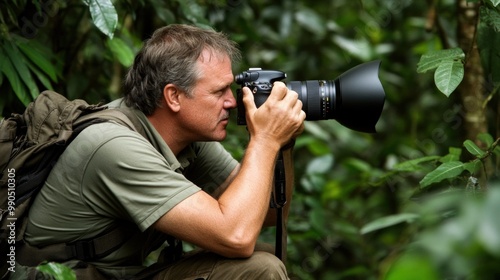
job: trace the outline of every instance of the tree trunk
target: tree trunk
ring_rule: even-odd
[[[487,132],[487,122],[485,112],[486,110],[481,107],[485,98],[484,93],[484,89],[485,81],[475,35],[479,16],[479,3],[467,3],[467,0],[457,0],[457,13],[458,17],[457,32],[457,38],[459,47],[463,49],[466,54],[466,58],[464,78],[458,89],[461,98],[462,112],[464,120],[464,125],[463,129],[465,139],[469,139],[477,142],[477,135],[483,132]]]

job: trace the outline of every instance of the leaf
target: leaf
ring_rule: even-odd
[[[76,275],[74,271],[68,267],[58,263],[50,262],[37,266],[37,270],[48,274],[53,276],[57,280],[77,280]]]
[[[8,57],[11,61],[19,76],[26,86],[30,94],[33,99],[37,97],[39,93],[39,89],[34,80],[29,69],[26,65],[26,60],[25,58],[14,43],[10,42],[3,45]]]
[[[30,97],[25,89],[22,84],[20,78],[17,73],[8,56],[4,49],[0,47],[0,61],[3,61],[0,64],[0,72],[4,73],[18,99],[25,105],[32,101]]]
[[[464,166],[464,170],[466,170],[471,174],[473,174],[479,170],[480,167],[481,169],[482,163],[479,159],[477,159],[466,163],[464,163],[463,168]]]
[[[464,67],[462,61],[446,60],[447,61],[442,61],[436,70],[434,76],[435,83],[438,89],[444,94],[448,97],[458,86],[462,80],[464,76]]]
[[[461,174],[464,169],[464,164],[459,161],[451,161],[442,164],[434,170],[426,175],[420,182],[421,187],[426,187],[433,183],[437,183],[442,181],[442,180],[455,177]]]
[[[489,147],[493,144],[494,140],[494,138],[488,133],[481,133],[478,135],[478,139],[484,143]]]
[[[361,39],[357,39],[355,40],[338,35],[333,37],[334,42],[342,49],[352,55],[361,59],[365,61],[370,59],[372,55],[371,47],[368,41]]]
[[[453,147],[449,147],[449,153],[446,155],[440,158],[440,162],[445,163],[443,162],[457,161],[459,160],[462,153],[462,149],[460,148]]]
[[[118,38],[114,38],[107,41],[108,48],[111,50],[114,55],[122,65],[126,67],[130,67],[132,65],[134,58],[134,54],[132,50],[122,39]]]
[[[394,165],[393,169],[397,171],[407,171],[411,172],[412,171],[416,171],[420,169],[419,166],[422,162],[423,163],[439,159],[441,157],[437,156],[425,156],[427,157],[423,157],[406,161],[399,163]]]
[[[334,160],[333,156],[330,153],[326,155],[319,157],[317,157],[311,161],[309,163],[307,167],[306,173],[309,174],[322,174],[327,172],[331,170]]]
[[[344,164],[347,168],[351,169],[356,172],[363,172],[367,173],[371,171],[372,169],[371,165],[365,161],[355,158],[349,158],[345,160],[344,159],[343,166]]]
[[[89,10],[93,21],[96,27],[100,30],[107,36],[112,39],[117,26],[118,20],[118,16],[114,6],[110,0],[83,0],[84,3],[89,6]]]
[[[40,71],[37,67],[32,64],[33,63],[28,62],[27,65],[31,71],[35,74],[36,77],[42,84],[46,89],[53,89],[52,85],[49,79],[45,74]]]
[[[477,157],[481,157],[484,156],[485,152],[478,147],[474,142],[470,140],[466,140],[463,145],[471,154]]]
[[[490,0],[490,1],[495,8],[499,3],[500,5],[500,0]]]
[[[27,43],[19,43],[18,45],[19,49],[23,52],[25,56],[51,78],[50,79],[55,82],[57,81],[57,71],[52,62],[48,59],[43,50],[39,50],[38,46],[31,43],[35,41],[33,39]]]
[[[178,0],[176,1],[180,4],[182,11],[182,12],[187,19],[194,23],[209,24],[205,16],[205,10],[206,8],[195,1],[189,0]]]
[[[296,23],[303,27],[312,33],[318,35],[318,37],[323,37],[326,32],[326,25],[323,21],[323,19],[316,11],[303,7],[297,10],[295,17]]]
[[[365,234],[377,230],[385,228],[404,222],[412,222],[419,217],[419,215],[412,213],[400,213],[398,214],[392,215],[380,218],[369,223],[362,227],[361,231],[361,234]]]
[[[454,49],[449,49],[434,51],[429,52],[423,55],[417,65],[417,73],[424,73],[428,71],[439,67],[443,61],[458,60],[465,58],[464,52],[459,48],[452,48]]]

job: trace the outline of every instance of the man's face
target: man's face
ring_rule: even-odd
[[[226,127],[229,121],[229,110],[236,108],[236,101],[230,87],[234,79],[231,67],[231,61],[227,55],[222,55],[207,51],[204,51],[198,61],[198,66],[201,74],[195,86],[191,98],[183,95],[182,116],[182,125],[188,141],[222,141],[226,136]]]

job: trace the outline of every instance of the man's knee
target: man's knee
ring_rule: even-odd
[[[288,279],[288,278],[285,266],[282,261],[272,254],[266,252],[260,251],[256,251],[247,261],[247,266],[245,270],[256,279]]]

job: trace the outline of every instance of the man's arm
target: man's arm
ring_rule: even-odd
[[[283,217],[285,222],[287,221],[288,217],[294,189],[294,178],[293,153],[293,144],[291,146],[283,150],[282,150],[285,173],[286,199],[286,202],[283,208]],[[240,165],[237,165],[235,169],[231,173],[228,177],[223,184],[216,189],[212,194],[213,197],[217,199],[226,189],[233,180],[240,169]],[[269,208],[264,224],[265,227],[270,226],[275,226],[277,222],[276,209],[274,208]],[[274,192],[274,184],[272,190]]]
[[[250,141],[238,172],[227,188],[217,199],[201,191],[180,202],[158,220],[154,225],[156,229],[206,249],[227,257],[248,257],[253,253],[256,242],[268,211],[271,191],[273,184],[274,168],[279,149],[301,128],[305,119],[305,114],[302,110],[302,104],[298,98],[297,93],[288,90],[282,82],[273,87],[272,92],[265,103],[257,109],[254,102],[252,94],[248,88],[244,89],[244,102],[247,110],[247,123],[250,136]]]

